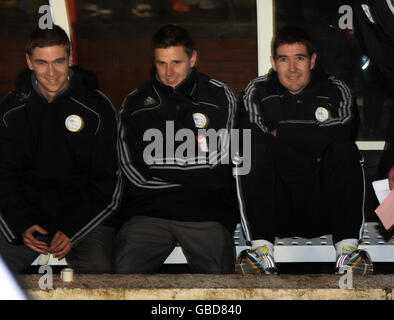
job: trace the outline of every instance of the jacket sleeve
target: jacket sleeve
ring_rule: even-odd
[[[33,204],[29,203],[27,199],[23,181],[26,175],[26,170],[23,161],[24,157],[21,146],[25,143],[21,138],[18,127],[8,121],[8,114],[22,112],[24,105],[8,101],[11,99],[6,99],[0,106],[0,178],[0,230],[9,242],[13,242],[21,236],[21,233],[34,224],[34,216],[37,211]],[[9,108],[10,103],[15,105],[15,107]]]
[[[83,192],[78,195],[79,201],[78,205],[71,207],[67,214],[61,215],[59,225],[62,226],[62,231],[70,238],[73,245],[80,241],[84,236],[107,219],[116,212],[120,205],[122,194],[122,178],[120,172],[117,153],[117,127],[116,114],[110,102],[103,98],[101,101],[108,111],[102,113],[102,121],[100,130],[92,141],[93,146],[92,151],[90,169],[87,182]]]
[[[143,132],[138,132],[137,124],[130,120],[130,113],[125,111],[121,117],[122,129],[120,133],[120,138],[123,143],[124,151],[122,158],[122,167],[133,183],[141,187],[154,188],[158,188],[184,186],[189,186],[197,189],[214,190],[222,188],[227,186],[229,178],[232,178],[230,165],[231,161],[230,156],[230,134],[234,124],[234,120],[236,109],[236,100],[234,95],[228,87],[223,84],[214,82],[221,89],[216,101],[219,107],[215,115],[214,123],[207,128],[207,134],[205,138],[209,148],[209,129],[213,129],[212,134],[213,138],[219,137],[214,133],[221,133],[217,149],[207,152],[198,153],[198,141],[203,144],[205,141],[198,140],[199,132],[195,126],[191,112],[186,113],[182,119],[176,119],[174,131],[185,128],[194,133],[192,137],[195,147],[195,157],[178,159],[177,156],[177,149],[181,143],[177,142],[174,147],[174,154],[176,159],[162,158],[164,159],[155,158],[150,160],[144,155],[146,143],[142,143],[143,137]]]
[[[264,96],[263,87],[259,86],[259,84],[265,82],[269,75],[265,75],[250,82],[240,97],[240,110],[238,119],[240,128],[248,128],[252,130],[253,136],[258,140],[265,143],[271,144],[275,142],[274,136],[270,133],[277,128],[277,122],[270,118],[268,114],[263,112],[261,104],[262,99]]]

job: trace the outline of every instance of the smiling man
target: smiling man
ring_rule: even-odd
[[[0,238],[0,253],[14,271],[20,272],[29,266],[40,253],[46,256],[50,254],[59,259],[66,257],[67,262],[78,272],[91,273],[111,272],[113,232],[112,226],[104,225],[107,218],[113,214],[120,202],[121,180],[117,164],[115,111],[107,98],[97,90],[97,79],[94,74],[79,67],[72,66],[71,44],[67,35],[58,25],[51,29],[42,30],[38,28],[32,32],[26,47],[26,60],[28,69],[19,75],[16,84],[17,88],[6,97],[0,106],[0,229],[3,234]]]
[[[292,44],[284,44],[278,47],[275,52],[275,56],[271,57],[271,61],[273,69],[277,74],[280,82],[291,94],[295,95],[301,93],[309,83],[311,79],[311,71],[315,66],[317,56],[315,52],[312,53],[308,52],[306,45],[301,43],[294,43]]]
[[[197,55],[196,51],[193,50],[190,54],[190,56],[182,46],[174,46],[166,48],[156,48],[155,53],[154,63],[159,77],[164,84],[173,88],[175,88],[184,80],[188,77],[196,63]]]
[[[153,38],[153,47],[155,72],[152,81],[129,94],[120,111],[121,166],[127,182],[124,205],[121,214],[124,222],[117,235],[116,244],[115,273],[153,273],[158,272],[163,263],[177,244],[181,246],[188,262],[191,272],[204,273],[233,273],[235,263],[233,234],[238,218],[234,185],[230,165],[225,161],[209,162],[208,137],[198,132],[202,129],[209,130],[230,130],[233,126],[236,104],[236,100],[231,90],[224,84],[196,71],[197,54],[191,38],[185,29],[174,25],[166,25],[157,31]],[[181,132],[185,128],[191,136],[192,148],[194,152],[188,155],[173,152],[182,148],[184,136],[179,138],[174,132]],[[145,150],[150,143],[149,134],[153,130],[163,138],[154,141],[162,151],[144,158]],[[229,156],[225,146],[221,145],[217,152],[223,159]]]
[[[277,34],[272,45],[271,72],[250,82],[242,96],[240,127],[252,129],[252,166],[250,174],[238,177],[237,185],[240,197],[243,230],[252,249],[243,253],[244,261],[252,261],[251,268],[259,273],[268,274],[277,272],[274,256],[274,245],[275,237],[287,237],[298,236],[308,238],[332,234],[337,256],[335,269],[337,273],[345,273],[347,269],[372,271],[370,268],[362,269],[365,263],[369,264],[368,256],[365,252],[357,250],[359,240],[362,234],[364,218],[363,197],[363,172],[360,153],[354,141],[356,122],[352,93],[345,83],[325,74],[318,64],[318,59],[313,44],[305,32],[297,28],[286,27]]]

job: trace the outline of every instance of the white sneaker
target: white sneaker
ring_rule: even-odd
[[[366,275],[367,274],[373,274],[373,264],[371,259],[367,251],[363,250],[356,250],[356,249],[350,252],[345,252],[338,256],[336,262],[336,274],[345,275],[350,268],[354,274]]]
[[[248,249],[241,252],[240,257],[237,263],[237,266],[243,274],[277,274],[277,268],[273,257],[268,251],[267,247],[259,247],[253,250]]]

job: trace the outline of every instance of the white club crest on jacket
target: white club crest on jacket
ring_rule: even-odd
[[[318,107],[315,112],[315,116],[318,121],[320,122],[324,122],[331,118],[330,111],[323,107]]]
[[[79,132],[83,129],[84,125],[84,121],[80,116],[76,115],[71,115],[67,117],[65,121],[65,125],[68,130],[72,132]]]
[[[208,117],[204,114],[200,113],[194,113],[193,115],[193,119],[196,127],[199,128],[206,128],[208,125],[209,121]]]

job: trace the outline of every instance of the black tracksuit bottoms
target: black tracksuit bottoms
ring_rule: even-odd
[[[334,243],[344,239],[353,238],[360,239],[364,222],[364,197],[365,183],[362,158],[358,149],[354,142],[332,142],[325,150],[321,157],[317,158],[278,142],[274,139],[268,143],[252,141],[251,170],[249,174],[237,177],[238,195],[242,204],[241,219],[246,241],[262,239],[270,241],[274,244],[275,237],[291,237],[296,236],[310,238],[328,234],[332,234]]]

